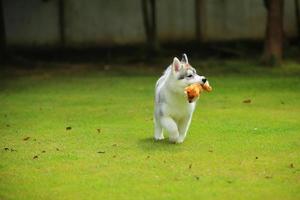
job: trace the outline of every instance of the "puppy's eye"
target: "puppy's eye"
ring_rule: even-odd
[[[191,74],[186,77],[191,78],[194,76]]]

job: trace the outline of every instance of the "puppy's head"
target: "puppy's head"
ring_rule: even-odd
[[[173,59],[172,68],[173,76],[176,81],[177,88],[178,87],[184,88],[195,83],[203,84],[207,81],[205,77],[203,76],[198,75],[195,69],[189,64],[188,59],[186,54],[183,54],[181,61],[176,57]]]

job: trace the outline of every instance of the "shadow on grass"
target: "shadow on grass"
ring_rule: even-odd
[[[142,150],[147,151],[167,151],[171,152],[178,151],[181,149],[183,144],[178,144],[170,143],[168,139],[169,138],[164,138],[166,139],[159,141],[155,141],[152,137],[150,138],[145,138],[138,140],[138,145]]]

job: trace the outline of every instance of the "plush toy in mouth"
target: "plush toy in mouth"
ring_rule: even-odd
[[[205,91],[210,92],[212,91],[212,87],[209,85],[208,80],[205,84],[201,84],[197,83],[191,85],[185,88],[185,92],[187,95],[187,96],[189,103],[191,103],[198,99],[200,95],[205,89]]]

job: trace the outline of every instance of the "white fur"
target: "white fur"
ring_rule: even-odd
[[[187,59],[185,53],[181,62],[175,57],[172,64],[168,67],[164,73],[159,79],[156,84],[155,97],[154,126],[155,124],[154,136],[155,140],[160,140],[164,139],[163,130],[166,130],[169,134],[169,141],[176,143],[182,143],[186,137],[187,133],[192,117],[196,104],[196,102],[189,103],[186,96],[184,92],[184,88],[194,83],[199,83],[203,84],[203,80],[205,77],[197,75],[195,69],[190,66]],[[193,70],[193,77],[187,77],[188,74],[192,72]],[[186,74],[185,78],[182,79],[183,74]]]

